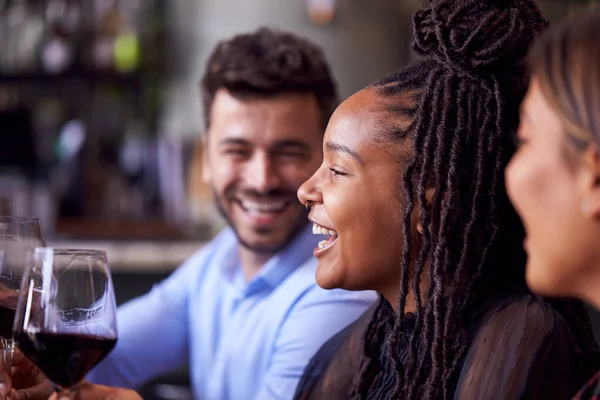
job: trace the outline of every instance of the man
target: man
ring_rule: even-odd
[[[238,36],[217,46],[210,58],[202,82],[202,93],[207,130],[204,140],[203,177],[212,187],[216,205],[230,225],[149,293],[124,305],[118,312],[119,338],[116,348],[87,378],[92,382],[115,386],[134,388],[160,375],[189,364],[194,395],[198,399],[283,399],[292,397],[304,368],[312,356],[325,341],[360,316],[376,298],[372,292],[325,291],[316,285],[314,276],[316,263],[311,254],[321,237],[312,234],[305,209],[296,198],[297,188],[316,171],[322,160],[322,137],[327,122],[337,104],[336,88],[322,52],[314,45],[293,35],[262,29],[254,33]]]

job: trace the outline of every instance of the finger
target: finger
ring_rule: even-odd
[[[46,400],[54,391],[52,385],[48,380],[44,382],[32,387],[24,389],[13,390],[11,391],[10,400]]]
[[[107,386],[94,384],[85,381],[80,388],[80,398],[87,400],[143,400],[135,391],[131,390]]]
[[[15,346],[14,352],[12,356],[12,367],[17,367],[24,363],[25,362],[29,362],[28,360],[20,350]]]
[[[37,383],[41,383],[45,378],[39,371],[36,366],[30,363],[23,363],[18,366],[13,366],[11,371],[12,381],[12,387],[16,389],[20,389],[28,386],[32,386]],[[39,379],[33,383],[31,383],[34,377]],[[38,374],[40,377],[38,378]]]
[[[92,384],[88,382],[84,382],[79,389],[80,398],[87,400],[144,400],[135,391],[131,390],[106,386],[102,385]],[[59,400],[58,396],[55,392],[46,400]],[[23,398],[14,400],[33,400],[31,399],[24,399]]]
[[[10,394],[12,386],[11,387],[12,382],[11,378],[4,370],[0,370],[0,395],[3,397],[7,396]]]

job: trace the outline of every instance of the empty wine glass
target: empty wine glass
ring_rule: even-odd
[[[61,398],[76,398],[79,385],[87,373],[111,351],[117,340],[116,305],[113,286],[105,251],[95,250],[37,248],[24,274],[15,316],[14,335],[19,349],[49,378]]]
[[[3,255],[3,261],[0,265],[0,341],[3,347],[1,362],[1,382],[9,391],[12,385],[10,374],[14,349],[14,342],[12,334],[12,330],[19,290],[24,269],[27,262],[36,247],[42,247],[46,245],[40,220],[32,217],[0,216],[0,251]]]

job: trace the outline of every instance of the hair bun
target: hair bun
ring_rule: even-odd
[[[427,7],[416,12],[413,18],[414,49],[421,54],[432,56],[439,61],[457,69],[480,73],[501,69],[504,70],[522,64],[534,39],[547,24],[533,0],[431,0]]]

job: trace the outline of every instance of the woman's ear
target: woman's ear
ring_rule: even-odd
[[[586,217],[597,219],[600,219],[600,153],[597,144],[590,144],[584,153],[584,167],[585,169],[583,183],[583,197],[581,206],[582,212]]]

